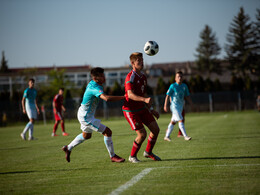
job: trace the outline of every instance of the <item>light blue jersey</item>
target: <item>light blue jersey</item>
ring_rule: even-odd
[[[25,90],[23,96],[25,98],[25,102],[27,106],[31,107],[35,107],[35,101],[37,94],[37,93],[36,89],[32,88],[28,88],[26,89]]]
[[[87,86],[85,91],[81,105],[81,106],[86,113],[85,114],[90,116],[94,116],[95,112],[99,102],[100,98],[99,96],[104,93],[103,90],[103,86],[100,85],[95,82],[96,81],[91,80]]]
[[[166,94],[170,96],[171,98],[171,108],[172,110],[175,109],[179,111],[180,112],[182,112],[184,104],[184,97],[191,95],[190,94],[187,85],[184,83],[180,84],[180,85],[175,82],[176,83],[171,84]]]
[[[29,119],[34,118],[32,119],[37,119],[37,112],[35,102],[37,94],[37,93],[36,89],[32,88],[29,88],[25,89],[23,96],[25,99],[25,107],[27,115]]]

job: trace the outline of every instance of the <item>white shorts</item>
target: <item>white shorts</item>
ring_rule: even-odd
[[[172,115],[171,121],[176,122],[183,120],[182,114],[182,110],[181,109],[177,109],[173,107],[171,107]]]
[[[29,119],[37,119],[37,112],[36,107],[30,107],[32,106],[25,105],[27,115]]]
[[[93,117],[89,118],[85,116],[87,115],[82,115],[82,113],[80,109],[79,108],[77,116],[79,121],[81,125],[81,130],[87,133],[92,133],[93,131],[97,132],[102,133],[105,131],[106,127],[106,126],[100,123],[102,122],[98,119],[96,119]]]

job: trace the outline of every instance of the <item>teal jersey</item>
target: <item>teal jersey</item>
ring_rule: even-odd
[[[99,84],[92,80],[91,80],[87,86],[85,91],[84,94],[83,99],[81,105],[85,112],[86,111],[85,115],[86,114],[90,116],[94,116],[96,109],[98,105],[100,99],[100,95],[104,93],[103,90],[103,86],[99,85]]]
[[[175,82],[176,83],[171,84],[166,94],[170,96],[171,98],[171,108],[174,108],[178,110],[182,111],[184,104],[184,97],[189,96],[190,94],[187,85],[184,83],[180,84],[180,85]]]
[[[37,93],[36,89],[32,88],[32,89],[30,88],[28,88],[24,90],[24,92],[23,97],[25,98],[25,102],[26,104],[31,106],[35,106],[35,101],[37,94]]]

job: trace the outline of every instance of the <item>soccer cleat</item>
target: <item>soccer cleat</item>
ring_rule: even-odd
[[[37,138],[31,137],[29,137],[28,140],[30,141],[37,140]]]
[[[68,136],[69,134],[65,132],[64,131],[62,135],[64,136]]]
[[[177,135],[177,137],[183,137],[183,135]]]
[[[118,162],[118,163],[126,161],[125,160],[125,159],[120,157],[115,154],[112,158],[111,156],[111,161],[114,162]]]
[[[52,133],[51,137],[52,135],[52,137],[57,136],[59,136],[55,133]]]
[[[171,141],[170,137],[164,137],[165,142],[166,141],[170,141],[169,142]]]
[[[156,156],[155,154],[151,153],[150,154],[145,151],[144,152],[143,157],[144,155],[144,157],[153,159],[155,161],[161,161],[160,157]]]
[[[65,159],[66,157],[67,162],[70,162],[70,157],[71,151],[68,150],[68,146],[66,145],[62,147],[62,149],[65,153],[66,154]]]
[[[136,163],[140,163],[141,161],[136,158],[138,157],[135,157],[129,156],[129,162]]]
[[[187,141],[191,140],[192,138],[188,136],[186,136],[183,138]]]
[[[26,138],[25,134],[21,133],[20,135],[23,140],[26,140]]]

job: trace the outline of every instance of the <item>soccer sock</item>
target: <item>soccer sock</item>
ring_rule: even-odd
[[[32,138],[33,137],[33,133],[34,125],[32,122],[29,128],[29,138]]]
[[[168,126],[168,128],[166,132],[166,136],[164,137],[170,137],[171,132],[172,133],[174,126],[171,122],[170,122]]]
[[[114,150],[113,144],[112,137],[108,137],[104,136],[104,142],[107,149],[111,158],[112,157],[115,155]]]
[[[181,130],[179,128],[178,135],[182,136]]]
[[[53,133],[56,133],[57,127],[58,127],[58,123],[55,123],[53,129]]]
[[[131,151],[131,155],[132,157],[136,157],[137,154],[141,147],[141,144],[136,143],[136,141],[134,141],[133,146]]]
[[[30,128],[31,124],[31,122],[28,122],[25,127],[22,133],[23,134],[25,135],[29,128]]]
[[[65,132],[65,126],[63,120],[61,123],[62,132]]]
[[[149,154],[152,153],[153,148],[156,142],[157,138],[153,138],[150,136],[149,135],[147,146],[145,151]]]
[[[78,135],[77,135],[73,141],[68,145],[68,150],[70,151],[76,146],[80,144],[85,141],[84,136],[83,138],[83,133],[82,133]]]
[[[183,136],[186,137],[187,136],[186,131],[184,125],[184,123],[183,122],[179,122],[179,127],[181,131]]]

